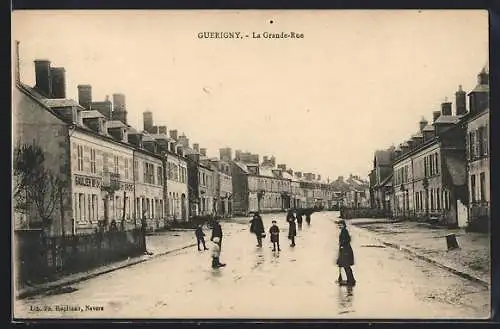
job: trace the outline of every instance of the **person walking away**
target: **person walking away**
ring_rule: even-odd
[[[351,238],[346,226],[344,219],[339,222],[341,229],[339,236],[339,249],[338,253],[337,264],[339,267],[339,284],[343,285],[354,286],[356,283],[351,267],[354,265],[354,256],[353,251],[351,245]],[[342,279],[340,268],[344,268],[347,278],[345,282]]]
[[[296,226],[295,219],[296,218],[292,217],[288,220],[289,226],[288,239],[291,240],[291,247],[295,247]]]
[[[296,216],[297,220],[298,228],[300,231],[302,228],[303,219],[302,215],[303,215],[302,211],[299,210],[297,213],[297,218]]]
[[[250,232],[255,234],[256,235],[257,243],[257,247],[262,247],[262,237],[264,233],[265,232],[263,223],[262,218],[258,212],[256,212],[250,222],[251,224],[250,228]]]
[[[308,226],[310,225],[311,221],[311,217],[312,213],[311,211],[307,211],[306,213],[306,217],[305,219]]]
[[[220,241],[219,237],[214,237],[212,240],[212,268],[215,269],[226,266],[226,264],[220,262],[220,256],[221,250],[220,245]]]
[[[206,248],[205,238],[204,240],[205,234],[202,228],[202,224],[198,224],[198,225],[195,231],[195,235],[197,239],[197,246],[199,251],[201,251],[200,244],[200,242],[203,246],[204,250],[208,250],[207,246]]]
[[[216,217],[214,220],[212,229],[211,240],[213,243],[214,239],[214,238],[218,238],[218,244],[221,249],[221,247],[223,235],[221,226],[219,222],[219,219]]]
[[[280,250],[279,239],[279,233],[280,231],[278,226],[276,220],[274,220],[273,219],[271,228],[269,230],[271,242],[273,243],[273,251],[276,251],[276,245],[278,249],[278,251],[282,251]]]

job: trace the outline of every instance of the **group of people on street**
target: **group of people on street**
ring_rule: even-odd
[[[337,282],[341,285],[354,286],[356,283],[351,266],[354,266],[354,254],[351,245],[351,238],[344,220],[337,221],[340,229],[338,255],[336,263],[339,268],[339,273]],[[226,264],[220,262],[220,255],[221,251],[223,234],[219,220],[216,218],[212,225],[211,241],[213,245],[212,248],[212,267],[214,269],[226,266]],[[297,224],[300,231],[302,227],[302,213],[291,211],[287,211],[286,220],[289,226],[288,231],[288,238],[291,242],[290,247],[296,247],[295,238],[297,234]],[[253,216],[250,222],[250,232],[256,235],[257,247],[262,247],[262,240],[266,237],[264,224],[260,215],[257,211]],[[279,235],[280,231],[276,220],[272,220],[272,225],[269,230],[270,240],[273,245],[273,251],[281,251]],[[204,250],[208,250],[204,239],[205,234],[200,223],[195,232],[197,240],[198,250],[202,251],[200,244],[202,245]],[[306,222],[310,226],[311,218],[311,214],[306,212]],[[342,267],[346,275],[346,280],[343,280],[342,273]]]

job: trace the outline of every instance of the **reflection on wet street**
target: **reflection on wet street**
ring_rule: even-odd
[[[225,233],[220,261],[228,265],[219,269],[211,269],[210,251],[198,251],[193,247],[82,282],[53,295],[39,296],[16,302],[15,316],[69,318],[224,318],[230,317],[247,318],[421,318],[485,318],[489,316],[489,290],[418,259],[412,259],[401,251],[383,247],[365,231],[349,226],[356,262],[353,268],[357,283],[354,287],[339,286],[336,282],[339,273],[335,262],[337,254],[338,228],[334,223],[338,213],[318,213],[313,215],[311,225],[303,225],[296,238],[296,247],[290,247],[287,237],[287,227],[284,214],[262,216],[267,231],[272,219],[277,219],[281,229],[280,236],[281,252],[273,251],[269,238],[264,239],[262,248],[257,248],[255,236],[248,231],[249,222],[243,219],[233,223],[221,223]],[[42,305],[81,305],[84,310],[80,312],[29,312],[29,306]],[[85,311],[85,305],[102,306],[103,311]]]

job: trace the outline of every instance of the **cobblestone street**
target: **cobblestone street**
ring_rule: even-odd
[[[276,218],[281,228],[282,252],[272,252],[268,239],[262,248],[257,248],[254,235],[250,234],[245,220],[222,224],[225,234],[223,242],[221,260],[229,265],[217,270],[210,269],[210,251],[199,252],[193,247],[97,277],[74,285],[66,293],[33,297],[16,302],[15,315],[22,317],[101,318],[218,318],[226,317],[251,318],[428,318],[485,318],[489,316],[489,291],[484,287],[394,249],[385,247],[372,237],[370,232],[350,226],[356,262],[354,270],[358,285],[351,288],[338,286],[335,282],[338,272],[335,262],[338,230],[334,223],[338,213],[319,213],[313,215],[311,226],[304,225],[297,238],[297,246],[291,249],[286,238],[286,226],[283,214],[263,216],[267,230],[272,218]],[[57,305],[81,306],[81,311],[56,312],[29,311],[36,306],[53,308]],[[99,311],[85,311],[85,305],[103,308]]]

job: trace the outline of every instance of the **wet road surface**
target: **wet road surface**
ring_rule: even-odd
[[[272,219],[277,219],[280,227],[281,252],[273,252],[267,235],[262,248],[257,248],[255,236],[248,231],[249,225],[247,219],[238,219],[230,223],[221,223],[224,233],[221,261],[227,263],[227,267],[215,270],[210,267],[210,251],[197,251],[196,247],[190,248],[94,278],[68,287],[66,292],[39,296],[15,302],[15,316],[35,318],[294,318],[346,318],[397,319],[412,318],[445,319],[464,318],[469,319],[488,318],[490,313],[489,290],[477,284],[392,248],[385,248],[366,231],[349,226],[356,263],[353,268],[358,284],[354,287],[340,287],[335,281],[339,273],[335,263],[338,240],[338,229],[334,223],[339,213],[313,213],[311,227],[304,224],[296,239],[296,248],[290,247],[287,238],[287,226],[284,214],[264,215],[263,219],[267,232]],[[58,305],[68,311],[55,310]]]

